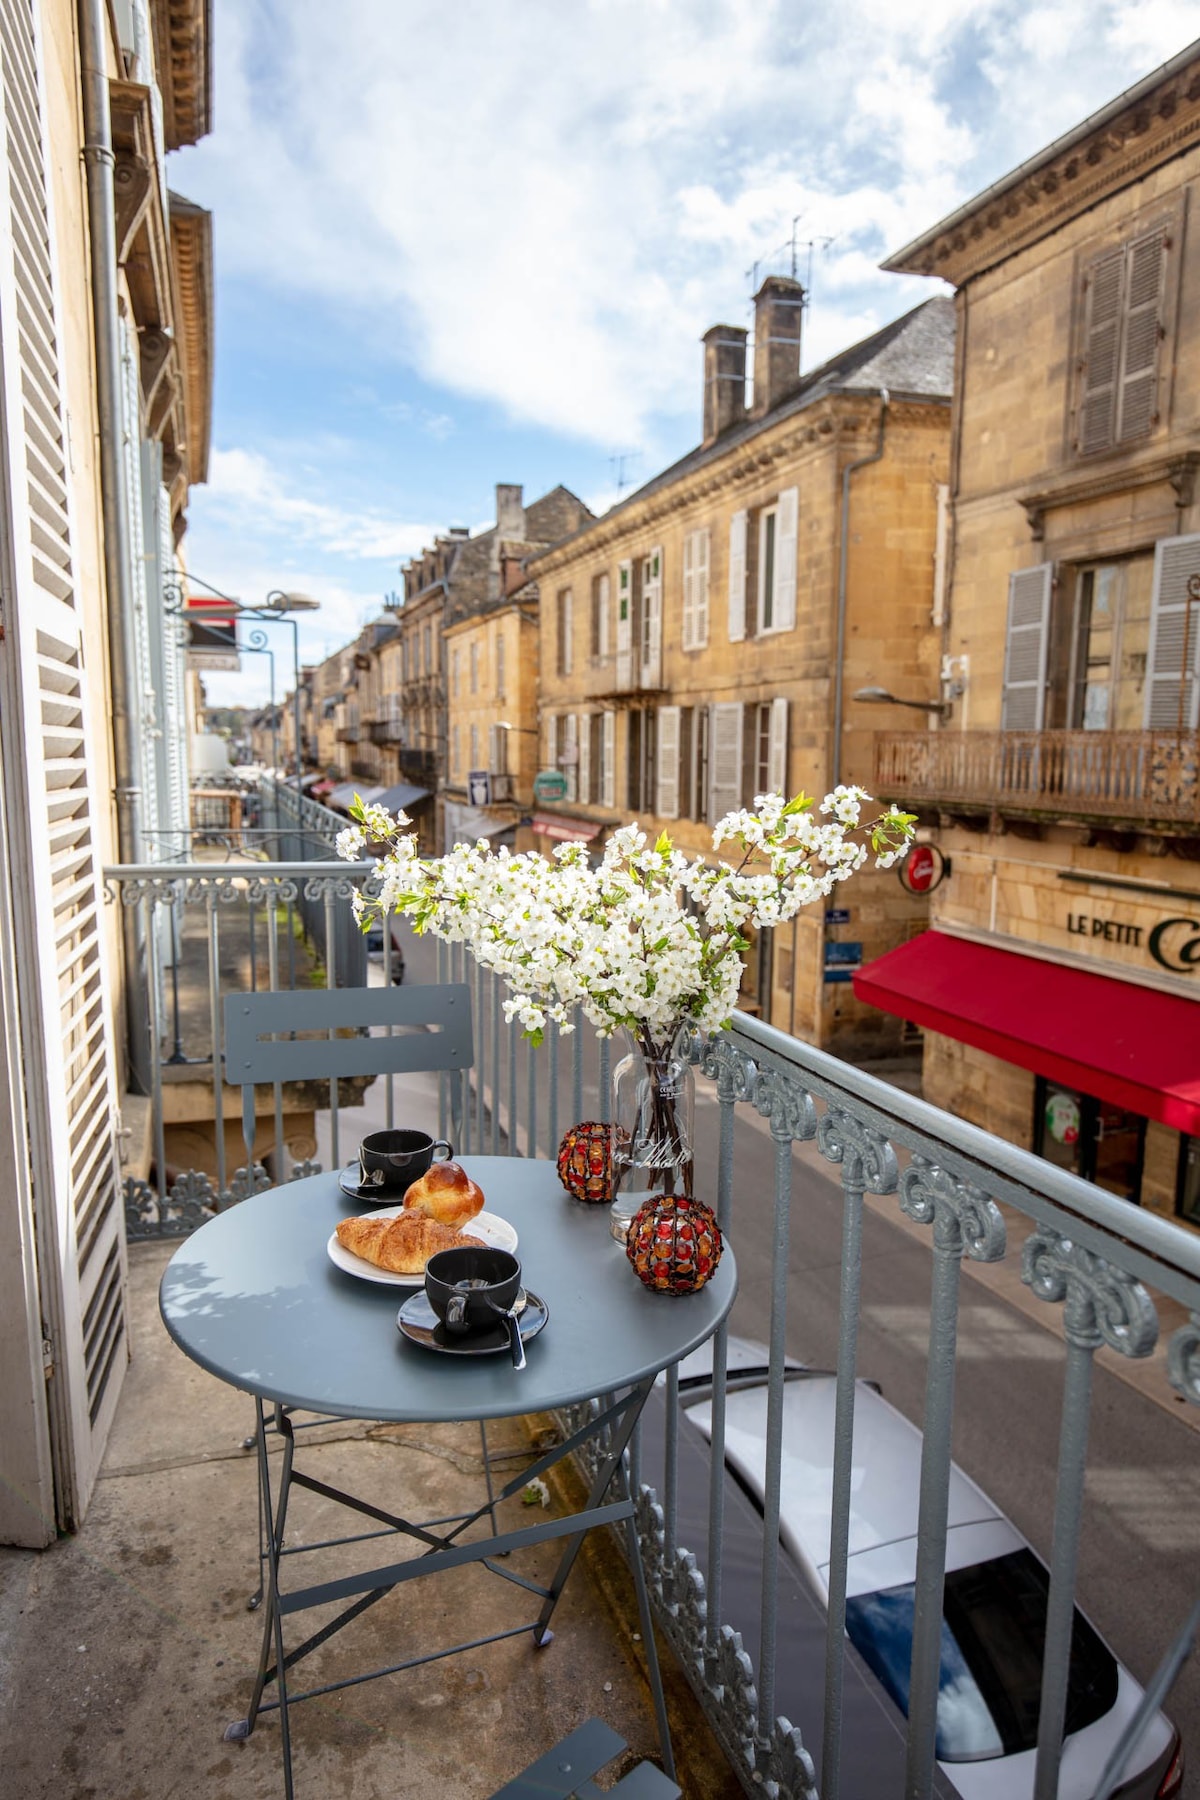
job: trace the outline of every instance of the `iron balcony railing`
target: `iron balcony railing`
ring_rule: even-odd
[[[747,1792],[801,1800],[861,1800],[843,1781],[849,1651],[845,1634],[855,1386],[863,1295],[863,1233],[866,1196],[896,1195],[897,1210],[928,1232],[933,1284],[923,1328],[927,1362],[910,1697],[902,1790],[906,1800],[946,1793],[936,1755],[959,1295],[963,1259],[998,1264],[1011,1254],[1006,1216],[1020,1225],[1020,1279],[1062,1327],[1064,1367],[1035,1797],[1055,1800],[1061,1763],[1095,1353],[1103,1346],[1135,1361],[1151,1355],[1160,1332],[1152,1288],[1187,1309],[1168,1346],[1163,1395],[1200,1403],[1200,1238],[742,1013],[731,1030],[693,1048],[698,1070],[718,1103],[713,1154],[696,1158],[700,1188],[734,1247],[755,1212],[770,1206],[770,1292],[762,1324],[769,1355],[758,1641],[747,1643],[726,1618],[725,1445],[727,1326],[714,1339],[707,1531],[685,1542],[680,1531],[680,1499],[696,1468],[682,1475],[678,1375],[667,1381],[665,1442],[655,1484],[641,1478],[639,1539],[658,1619]],[[804,1232],[804,1210],[793,1206],[793,1150],[807,1143],[841,1176],[841,1265],[824,1276],[839,1292],[833,1507],[819,1787],[809,1746],[782,1711],[780,1525],[785,1357],[790,1255]],[[607,1118],[611,1047],[587,1030],[559,1034],[535,1052],[503,1017],[500,985],[457,947],[439,947],[438,978],[469,981],[474,993],[476,1064],[457,1141],[466,1152],[553,1155],[565,1127],[585,1117]],[[766,1122],[774,1154],[770,1194],[741,1178],[750,1116]],[[1181,1596],[1180,1621],[1195,1598],[1192,1583]],[[1179,1621],[1163,1621],[1164,1650]],[[901,1792],[881,1782],[871,1793]]]
[[[876,737],[873,790],[879,797],[906,803],[931,803],[980,811],[1005,810],[1026,814],[1102,820],[1131,825],[1148,821],[1192,826],[1200,822],[1200,733],[1159,731],[938,731],[880,734]]]

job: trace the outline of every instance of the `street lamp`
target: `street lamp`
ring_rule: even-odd
[[[945,718],[949,717],[952,710],[952,703],[949,699],[921,700],[909,699],[896,696],[889,691],[879,686],[867,686],[856,691],[853,696],[854,701],[865,703],[896,705],[916,709]]]

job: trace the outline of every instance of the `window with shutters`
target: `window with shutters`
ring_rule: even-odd
[[[1154,560],[1145,556],[1063,569],[1059,578],[1064,628],[1052,633],[1050,690],[1047,724],[1075,730],[1140,730],[1143,723]]]
[[[469,647],[469,685],[471,694],[478,693],[479,675],[479,644],[473,641]]]
[[[602,756],[599,789],[599,803],[610,808],[615,807],[615,777],[616,715],[614,710],[607,710],[601,715],[602,725]]]
[[[1144,728],[1151,730],[1196,730],[1200,724],[1200,534],[1189,534],[1158,541],[1154,564],[1144,709]]]
[[[1164,414],[1165,375],[1170,360],[1163,350],[1172,327],[1171,280],[1174,247],[1178,240],[1178,220],[1163,216],[1085,261],[1077,276],[1076,375],[1071,442],[1074,454],[1084,458],[1142,440],[1153,432]]]
[[[657,805],[657,752],[656,713],[651,710],[635,709],[628,714],[628,749],[627,804],[632,814],[642,818],[654,815]]]
[[[605,571],[593,577],[591,587],[591,655],[593,662],[600,662],[606,659],[609,653],[610,635],[610,575]]]
[[[454,649],[451,654],[451,692],[453,697],[457,697],[459,693],[460,653],[459,649]]]
[[[558,590],[556,607],[557,623],[557,672],[561,677],[571,674],[573,666],[573,591],[570,587]]]
[[[708,642],[710,539],[708,527],[704,527],[686,534],[683,544],[682,647],[685,651],[704,649]]]
[[[502,631],[497,631],[495,641],[496,698],[502,702],[506,697],[506,637]]]
[[[714,825],[729,812],[738,810],[742,805],[743,731],[743,705],[739,702],[715,704],[710,708],[708,822]]]

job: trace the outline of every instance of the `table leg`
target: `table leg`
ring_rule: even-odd
[[[295,1440],[291,1431],[285,1431],[278,1503],[272,1508],[270,1474],[266,1438],[266,1420],[262,1399],[256,1399],[260,1518],[266,1521],[265,1547],[267,1566],[266,1601],[259,1664],[247,1717],[228,1727],[224,1735],[227,1741],[245,1740],[254,1729],[267,1680],[273,1677],[277,1689],[286,1800],[294,1800],[287,1685],[282,1618],[279,1602],[279,1557],[285,1534]],[[272,1647],[275,1657],[274,1671],[269,1668]]]

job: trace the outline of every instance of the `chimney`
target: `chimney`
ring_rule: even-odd
[[[705,333],[702,340],[704,348],[703,447],[708,447],[726,431],[745,418],[745,393],[747,329],[718,324]]]
[[[770,276],[763,283],[755,297],[753,413],[757,418],[768,412],[797,389],[800,382],[800,340],[804,290],[796,280],[780,276]]]
[[[499,540],[524,542],[526,527],[522,484],[497,484],[495,489],[496,501],[496,535]]]

